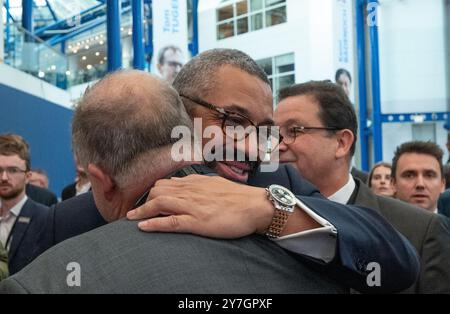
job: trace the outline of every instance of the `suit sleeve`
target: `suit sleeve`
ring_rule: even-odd
[[[436,215],[430,223],[422,249],[422,267],[421,274],[419,279],[418,292],[446,294],[450,294],[450,220],[443,216]]]
[[[377,212],[366,208],[348,205],[344,205],[318,198],[297,196],[300,200],[319,215],[331,223],[337,230],[337,242],[335,258],[329,263],[312,260],[317,267],[326,272],[332,277],[358,291],[366,293],[389,293],[402,291],[410,287],[416,280],[419,273],[420,265],[417,253],[414,247],[382,217]],[[379,286],[376,280],[372,281],[374,273],[374,264],[379,271]]]

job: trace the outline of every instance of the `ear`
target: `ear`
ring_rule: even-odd
[[[446,188],[445,190],[446,185],[446,181],[445,178],[443,178],[441,184],[441,193],[445,192]]]
[[[355,138],[353,134],[354,133],[347,129],[343,129],[345,130],[341,130],[336,133],[337,139],[337,149],[335,155],[335,157],[339,159],[348,156],[350,150]]]
[[[111,201],[115,193],[117,187],[113,179],[101,169],[101,168],[94,164],[88,164],[88,171],[91,182],[93,186],[99,187],[101,193],[103,193],[104,197],[107,201]]]
[[[397,191],[396,185],[396,181],[394,177],[391,177],[391,185],[394,192],[394,196],[396,195]]]
[[[25,173],[25,180],[26,184],[28,184],[30,180],[32,175],[31,171],[29,171]]]

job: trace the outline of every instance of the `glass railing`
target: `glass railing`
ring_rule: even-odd
[[[75,73],[68,72],[68,86],[74,86],[93,81],[98,80],[104,77],[107,73],[107,66],[105,62],[104,64],[100,64],[94,65],[88,69],[80,69],[73,71]]]
[[[51,84],[64,89],[67,88],[68,62],[67,57],[24,29],[18,24],[5,25],[5,34],[4,49],[5,53],[4,58],[5,63],[19,70],[30,74]]]

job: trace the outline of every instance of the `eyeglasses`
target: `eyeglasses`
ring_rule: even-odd
[[[280,130],[280,136],[279,143],[283,142],[288,145],[294,143],[297,137],[302,134],[306,134],[308,130],[320,130],[333,131],[337,131],[342,130],[341,128],[333,127],[312,127],[298,126],[300,127],[282,128]]]
[[[267,151],[274,142],[278,143],[279,135],[278,128],[271,125],[258,125],[241,113],[229,111],[225,109],[216,106],[200,99],[194,99],[187,96],[181,95],[181,97],[187,99],[196,104],[208,109],[216,112],[222,116],[221,127],[224,134],[235,141],[242,141],[255,131],[258,139],[258,146],[260,150]]]
[[[8,176],[12,176],[17,175],[21,173],[26,173],[27,171],[28,170],[23,170],[19,168],[15,167],[8,167],[6,168],[0,168],[0,176],[3,176],[3,173],[5,173],[5,171]]]

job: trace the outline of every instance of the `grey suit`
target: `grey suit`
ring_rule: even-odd
[[[18,274],[0,283],[0,293],[184,293],[258,293],[345,293],[345,289],[318,272],[311,271],[302,261],[286,252],[266,238],[255,235],[236,240],[216,240],[189,235],[179,234],[145,233],[138,231],[136,223],[124,220],[120,220],[59,244],[42,255]],[[70,262],[78,262],[81,268],[81,287],[68,287],[66,280],[69,273],[66,268]]]
[[[447,220],[442,216],[430,213],[422,209],[394,199],[375,195],[370,189],[358,179],[355,179],[357,186],[349,202],[349,203],[370,208],[376,210],[385,218],[401,233],[411,242],[418,252],[421,260],[421,272],[418,281],[404,293],[450,293],[450,227]]]

